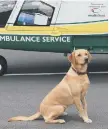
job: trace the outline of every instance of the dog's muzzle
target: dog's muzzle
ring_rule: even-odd
[[[88,58],[85,58],[85,63],[88,63]]]

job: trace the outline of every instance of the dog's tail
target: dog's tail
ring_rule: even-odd
[[[17,121],[31,121],[36,119],[40,117],[41,115],[40,111],[39,113],[38,111],[37,113],[33,115],[28,117],[22,116],[13,117],[8,120],[8,122]]]

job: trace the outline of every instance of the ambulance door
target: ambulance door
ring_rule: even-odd
[[[45,33],[48,31],[52,32],[55,26],[55,25],[59,11],[60,5],[61,5],[61,1],[57,0],[58,1],[48,1],[32,0],[18,0],[16,5],[7,23],[7,30],[14,31],[23,31],[31,33],[36,33],[36,34],[40,32]]]

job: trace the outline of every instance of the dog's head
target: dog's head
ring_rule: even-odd
[[[85,65],[89,63],[91,61],[92,57],[91,55],[87,50],[83,49],[80,49],[76,50],[73,52],[68,56],[68,60],[75,66],[76,65]]]

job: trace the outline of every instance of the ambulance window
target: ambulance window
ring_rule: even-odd
[[[16,1],[12,0],[14,1],[2,0],[0,2],[0,27],[5,27],[6,24],[13,9],[15,5]]]
[[[47,3],[37,0],[26,0],[23,5],[21,10],[16,20],[15,25],[22,26],[48,26],[52,23],[51,22],[53,15],[54,11],[54,7],[51,7],[53,6],[47,4]]]

